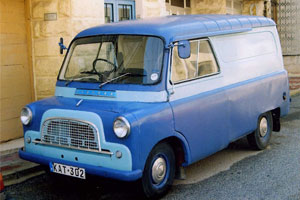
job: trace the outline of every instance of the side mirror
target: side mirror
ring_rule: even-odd
[[[189,58],[191,53],[190,42],[186,40],[182,41],[179,41],[178,44],[178,56],[183,59],[185,59]]]
[[[60,42],[58,43],[60,47],[60,54],[63,54],[63,50],[66,50],[67,48],[63,43],[63,38],[60,38]]]

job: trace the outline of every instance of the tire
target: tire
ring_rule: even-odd
[[[174,152],[172,148],[169,144],[165,143],[161,143],[154,147],[154,148],[149,155],[147,159],[142,178],[141,183],[142,181],[142,186],[144,193],[147,198],[154,199],[161,197],[169,190],[172,185],[174,179],[175,173],[175,157]],[[154,170],[159,168],[161,170]]]
[[[252,133],[247,136],[247,139],[250,146],[257,150],[262,150],[266,148],[269,144],[271,138],[273,127],[273,122],[272,113],[270,112],[268,112],[261,115],[260,116],[257,123],[257,129]]]

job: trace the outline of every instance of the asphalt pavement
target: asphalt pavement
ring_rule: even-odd
[[[295,96],[292,101],[290,114],[281,120],[282,124],[282,128],[279,133],[273,132],[270,147],[263,151],[258,152],[251,150],[244,138],[228,146],[228,148],[193,165],[187,168],[187,179],[182,181],[178,180],[174,183],[173,187],[163,199],[227,199],[240,199],[244,200],[249,199],[296,199],[300,199],[300,96]],[[47,173],[21,183],[4,188],[8,199],[75,199],[143,199],[138,182],[130,183],[104,179],[97,177],[89,177],[86,181],[68,177],[56,176]]]

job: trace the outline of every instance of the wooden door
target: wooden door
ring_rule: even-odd
[[[32,73],[29,66],[28,57],[27,31],[25,13],[25,4],[24,0],[0,0],[0,78],[1,76],[0,89],[1,92],[0,97],[0,142],[2,142],[17,138],[22,137],[22,126],[19,118],[21,109],[25,105],[32,101],[31,75]]]

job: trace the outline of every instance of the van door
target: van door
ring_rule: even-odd
[[[175,92],[170,96],[170,103],[173,110],[175,126],[175,130],[184,135],[188,142],[190,147],[192,162],[194,162],[211,154],[212,154],[228,145],[228,125],[229,121],[228,112],[228,105],[226,95],[222,88],[223,78],[208,40],[204,39],[205,40],[198,40],[190,41],[191,51],[191,56],[186,59],[179,58],[178,54],[177,45],[173,49],[171,73],[171,80],[173,85],[170,89],[171,92]]]

